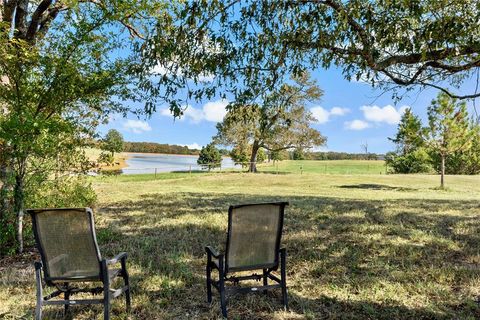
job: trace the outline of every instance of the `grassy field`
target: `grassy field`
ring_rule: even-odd
[[[95,209],[99,243],[104,256],[110,256],[121,251],[128,251],[133,290],[133,312],[130,319],[217,319],[220,315],[217,294],[211,306],[206,303],[204,270],[205,258],[203,247],[209,244],[220,248],[225,239],[228,205],[240,203],[285,200],[290,202],[286,215],[283,243],[287,250],[287,272],[291,310],[284,312],[279,301],[280,292],[274,291],[270,295],[254,294],[234,296],[229,301],[230,319],[480,319],[480,307],[477,302],[480,292],[480,177],[446,176],[447,191],[436,190],[440,177],[416,175],[325,175],[305,172],[301,174],[261,174],[220,173],[196,175],[180,174],[161,174],[154,180],[152,175],[108,177],[95,178],[94,183],[100,201]],[[31,263],[37,257],[33,251],[18,258],[7,258],[0,262],[0,319],[31,319],[35,298],[33,269]],[[77,319],[101,319],[101,308],[75,306],[71,317]],[[46,308],[46,319],[62,319],[61,308]],[[126,319],[121,300],[114,303],[114,319]]]
[[[385,174],[386,169],[384,161],[360,160],[327,160],[323,161],[307,160],[287,160],[283,161],[277,162],[275,164],[271,163],[259,164],[259,171],[270,172],[275,172],[300,173],[339,174]]]

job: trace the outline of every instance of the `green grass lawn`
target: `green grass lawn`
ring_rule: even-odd
[[[211,306],[206,303],[204,269],[205,262],[204,245],[213,245],[220,248],[225,239],[228,205],[241,203],[284,200],[291,202],[286,212],[283,244],[287,249],[287,273],[291,311],[284,312],[279,301],[280,292],[274,290],[270,295],[254,294],[233,296],[228,304],[230,319],[479,319],[480,307],[476,302],[480,292],[480,176],[446,176],[447,191],[436,190],[440,177],[431,175],[326,175],[305,172],[301,174],[271,174],[214,173],[201,175],[177,174],[163,174],[152,180],[152,175],[95,178],[94,184],[99,196],[96,212],[97,234],[103,255],[110,256],[121,251],[128,251],[133,291],[133,312],[130,319],[214,319],[220,316],[217,294]],[[7,258],[0,262],[0,319],[31,319],[35,301],[34,280],[32,263],[36,255],[30,252],[19,258]],[[74,319],[101,319],[100,307],[74,306],[72,310]],[[123,313],[123,300],[115,301],[113,309],[114,319],[128,319]],[[62,310],[57,307],[48,307],[45,319],[62,319]]]
[[[384,161],[376,160],[327,160],[323,161],[309,160],[287,160],[278,162],[274,164],[272,162],[259,165],[259,171],[276,172],[301,173],[338,174],[385,174],[386,167]]]

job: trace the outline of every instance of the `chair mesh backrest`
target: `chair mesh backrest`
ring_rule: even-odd
[[[230,270],[244,270],[255,269],[263,267],[272,267],[278,265],[278,252],[280,244],[280,240],[283,224],[283,214],[286,203],[276,203],[274,204],[260,204],[231,207],[229,211],[229,228],[226,253],[226,267]]]
[[[32,215],[34,231],[37,243],[44,265],[45,275],[48,280],[63,279],[69,279],[74,280],[99,278],[100,274],[100,263],[101,258],[96,241],[93,220],[93,214],[91,210],[87,208],[79,209],[55,209],[27,210]]]

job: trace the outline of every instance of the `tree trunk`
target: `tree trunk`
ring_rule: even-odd
[[[250,160],[249,172],[257,172],[256,162],[257,154],[259,149],[259,145],[258,141],[255,140],[252,146],[252,152]]]
[[[15,179],[14,194],[14,209],[17,216],[17,232],[18,252],[21,253],[23,252],[23,228],[24,206],[24,173],[22,168],[20,171],[16,173]]]
[[[0,222],[6,216],[6,212],[9,210],[8,191],[8,174],[7,169],[8,171],[7,165],[5,161],[0,162],[0,181],[1,185],[0,192]]]
[[[442,154],[441,157],[441,186],[440,186],[443,190],[444,186],[444,182],[445,168],[445,155]]]

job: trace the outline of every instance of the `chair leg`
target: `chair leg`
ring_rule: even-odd
[[[286,310],[290,309],[289,308],[288,305],[288,298],[286,282],[286,251],[285,249],[281,249],[280,253],[281,257],[281,282],[282,296],[283,304]]]
[[[208,257],[208,259],[206,269],[206,278],[207,296],[207,302],[210,303],[212,302],[212,293],[211,274],[211,268],[210,264],[211,260],[211,257]]]
[[[43,293],[43,289],[41,275],[41,271],[42,265],[40,262],[36,262],[35,265],[36,286],[36,301],[35,316],[35,320],[41,320],[42,318]]]
[[[126,261],[127,260],[123,259],[121,261],[122,272],[122,276],[124,281],[124,283],[127,288],[126,292],[125,290],[125,295],[126,309],[127,313],[130,313],[131,309],[131,297],[130,293],[129,276],[126,266]]]
[[[64,292],[64,299],[66,302],[69,301],[70,295],[70,291],[66,290],[68,291]],[[68,314],[69,308],[69,304],[65,304],[64,309],[64,315],[66,316]],[[66,284],[67,286],[68,288],[68,284]]]
[[[109,284],[108,271],[106,261],[105,259],[101,261],[102,271],[103,293],[104,296],[103,298],[104,310],[104,320],[110,320],[110,291]]]
[[[219,289],[220,299],[222,314],[224,318],[227,318],[226,297],[225,283],[225,279],[224,262],[223,257],[222,255],[219,259],[219,282],[218,280]]]
[[[220,281],[219,282],[219,289],[221,308],[222,314],[224,318],[227,318],[226,298],[225,288],[225,284],[223,279],[223,275],[220,277],[222,277]]]
[[[268,285],[268,276],[267,269],[263,269],[263,285],[266,286]],[[269,290],[264,290],[264,294],[267,295],[267,291]]]

